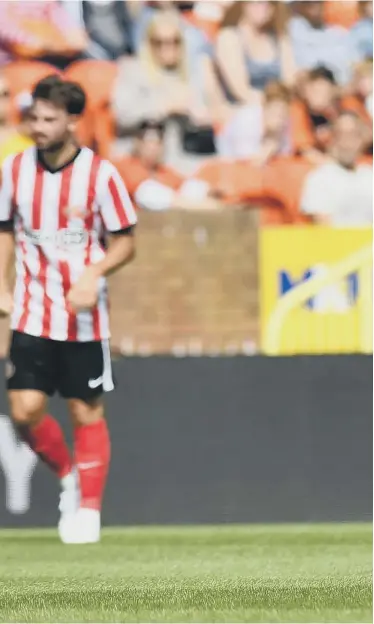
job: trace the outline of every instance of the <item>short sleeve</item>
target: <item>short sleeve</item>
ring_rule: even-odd
[[[115,167],[108,162],[104,161],[103,171],[100,182],[99,193],[99,204],[100,212],[105,228],[109,232],[117,232],[131,227],[136,224],[137,218],[135,210],[126,187],[120,175]]]
[[[10,221],[13,217],[13,205],[12,172],[12,168],[13,156],[5,160],[0,170],[0,222],[5,222]]]

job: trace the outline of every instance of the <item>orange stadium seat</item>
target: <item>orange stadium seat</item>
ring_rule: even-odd
[[[72,63],[65,71],[64,74],[67,79],[77,82],[83,87],[86,92],[90,107],[95,108],[103,105],[109,102],[113,84],[117,74],[117,68],[116,64],[109,61],[99,60],[84,60]]]
[[[197,173],[195,177],[208,183],[213,191],[221,195],[227,206],[238,204],[252,204],[256,207],[261,207],[261,225],[280,225],[292,222],[281,198],[279,198],[274,176],[271,169],[271,165],[260,167],[254,165],[249,161],[227,161],[223,159],[217,158],[206,162]],[[267,175],[269,167],[271,174]]]
[[[307,107],[303,101],[299,100],[294,100],[291,105],[290,115],[291,119],[291,132],[292,148],[294,153],[302,153],[303,151],[314,147],[318,149],[325,150],[328,146],[331,139],[331,132],[328,124],[324,128],[324,132],[316,132],[313,126]],[[332,124],[337,114],[338,110],[330,110],[328,119]]]
[[[91,147],[94,146],[99,154],[105,158],[109,156],[111,143],[114,138],[114,126],[109,104],[113,85],[115,79],[117,74],[117,68],[115,64],[109,61],[99,60],[86,60],[73,63],[65,70],[64,75],[66,79],[74,81],[80,84],[87,94],[87,109],[79,124],[78,131],[78,135],[81,142]]]
[[[324,19],[327,24],[341,26],[348,29],[358,21],[359,17],[359,11],[358,0],[327,0],[324,4]]]
[[[262,181],[259,168],[254,171],[254,175],[248,176],[248,169],[251,165],[246,161],[236,161],[217,158],[208,159],[199,169],[194,176],[194,178],[208,183],[212,191],[223,199],[228,205],[236,204],[240,204],[246,201],[247,195],[248,178],[250,177],[251,193],[251,199],[262,196]]]
[[[59,73],[59,71],[51,65],[38,61],[19,60],[10,63],[4,66],[2,70],[9,84],[12,97],[16,96],[23,91],[30,91],[35,83],[49,75]]]
[[[128,191],[133,200],[137,189],[142,183],[151,178],[175,191],[179,189],[184,180],[184,177],[166,165],[162,165],[152,172],[136,157],[131,155],[120,158],[112,159],[126,185]]]
[[[295,157],[279,157],[264,167],[263,176],[263,195],[264,199],[269,198],[274,201],[279,203],[283,210],[274,210],[274,207],[265,203],[262,215],[262,225],[279,225],[287,223],[292,224],[304,224],[310,222],[308,218],[301,214],[300,209],[300,203],[303,188],[307,175],[316,167],[303,159]]]
[[[300,212],[300,200],[305,178],[314,166],[301,158],[291,157],[279,157],[262,167],[253,164],[249,161],[226,161],[222,159],[214,159],[203,165],[195,177],[208,182],[213,191],[221,193],[228,204],[245,203],[261,206],[261,226],[308,223],[309,221]]]
[[[110,158],[111,154],[111,148],[112,144],[115,139],[115,125],[114,120],[109,103],[108,103],[96,108],[93,112],[93,129],[95,145],[96,150],[101,157],[106,158]]]
[[[95,116],[92,110],[88,106],[83,115],[79,119],[76,130],[77,137],[80,144],[91,148],[95,148]]]
[[[2,70],[8,82],[12,101],[12,106],[11,117],[14,123],[16,123],[18,118],[18,112],[15,103],[15,99],[21,92],[30,92],[35,84],[40,80],[52,74],[57,74],[60,72],[51,65],[39,61],[25,60],[18,60],[10,63],[4,66]]]
[[[220,27],[220,23],[218,22],[200,18],[195,15],[193,11],[184,14],[184,18],[191,24],[197,28],[203,31],[206,36],[209,40],[213,42],[216,38]]]
[[[341,107],[343,110],[347,110],[355,112],[366,124],[372,125],[372,120],[370,115],[367,109],[364,101],[357,96],[353,95],[343,97],[341,103]]]
[[[261,226],[272,225],[299,224],[310,222],[300,212],[300,203],[303,186],[307,175],[315,167],[304,159],[296,157],[277,157],[262,167],[244,162],[237,164],[237,192],[244,201],[253,202],[262,207],[261,216]]]

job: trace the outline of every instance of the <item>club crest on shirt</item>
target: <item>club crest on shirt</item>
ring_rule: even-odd
[[[64,212],[65,216],[69,219],[84,219],[86,215],[86,208],[83,206],[69,206],[65,207]]]

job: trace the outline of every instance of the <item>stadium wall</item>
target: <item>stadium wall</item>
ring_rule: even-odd
[[[108,411],[113,444],[113,459],[104,510],[104,523],[115,525],[133,524],[360,521],[372,520],[372,396],[373,378],[372,359],[368,356],[326,356],[320,357],[268,358],[262,357],[194,358],[178,359],[170,357],[121,359],[116,362],[116,375],[120,382],[117,392],[108,397]],[[2,391],[0,425],[0,526],[53,526],[57,518],[57,485],[46,469],[38,463],[23,445],[17,445],[8,421],[5,395]],[[51,410],[67,426],[65,408],[58,399],[53,399]]]

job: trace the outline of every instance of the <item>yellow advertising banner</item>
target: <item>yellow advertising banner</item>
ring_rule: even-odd
[[[262,352],[269,355],[363,353],[372,353],[372,228],[346,230],[307,226],[301,227],[263,228],[260,235],[260,303]]]

